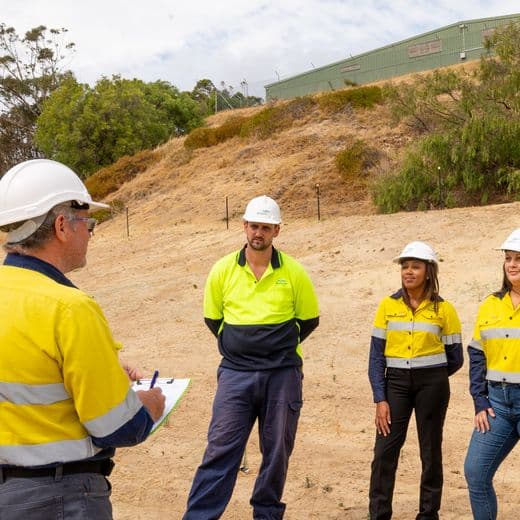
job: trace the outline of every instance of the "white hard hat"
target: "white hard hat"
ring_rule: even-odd
[[[393,261],[396,263],[400,263],[402,259],[409,258],[413,258],[436,263],[434,264],[438,264],[438,262],[436,254],[431,246],[424,242],[418,241],[413,241],[405,246],[399,256],[394,258]]]
[[[270,224],[281,224],[281,213],[278,204],[270,197],[263,195],[252,199],[248,204],[242,219],[249,222],[267,223]]]
[[[513,231],[502,244],[501,246],[494,249],[501,250],[509,250],[511,251],[520,252],[520,228]]]
[[[9,242],[16,242],[28,237],[40,226],[49,210],[56,205],[68,201],[76,201],[80,204],[88,204],[90,208],[110,208],[107,204],[94,202],[80,178],[68,167],[58,162],[45,159],[36,159],[23,162],[11,168],[0,180],[0,226],[24,221],[28,221],[24,225],[10,233]]]

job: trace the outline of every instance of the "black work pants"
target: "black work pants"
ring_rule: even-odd
[[[391,416],[390,434],[386,437],[376,432],[376,438],[371,473],[369,500],[370,520],[389,520],[392,516],[392,499],[400,451],[405,441],[410,417],[414,409],[415,413],[422,466],[419,509],[416,520],[437,520],[440,507],[443,481],[442,458],[442,432],[450,395],[448,376],[446,366],[435,368],[411,369],[388,368],[386,377],[387,393]]]

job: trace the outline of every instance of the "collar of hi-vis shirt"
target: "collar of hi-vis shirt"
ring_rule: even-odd
[[[271,259],[270,263],[273,269],[279,268],[281,265],[279,255],[277,250],[272,245],[272,252]],[[239,254],[237,263],[243,267],[247,264],[246,253],[247,243],[242,249]]]
[[[22,255],[15,253],[8,253],[4,261],[4,265],[28,269],[41,273],[60,284],[71,287],[77,288],[61,271],[51,264],[35,257],[27,255]]]
[[[406,306],[403,295],[403,289],[401,288],[393,294],[390,297],[396,300],[402,299]],[[422,300],[418,307],[413,312],[415,313],[430,304],[434,302],[428,299],[423,299],[425,300]],[[439,302],[443,302],[444,300],[443,298],[439,296]]]

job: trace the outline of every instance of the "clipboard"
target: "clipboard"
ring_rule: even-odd
[[[175,378],[157,378],[153,387],[160,387],[166,398],[165,407],[163,414],[154,424],[150,432],[150,434],[154,433],[168,418],[171,413],[178,405],[180,401],[190,384],[191,380],[190,378],[179,379]],[[151,379],[142,379],[133,383],[132,388],[135,391],[148,390],[150,387]]]

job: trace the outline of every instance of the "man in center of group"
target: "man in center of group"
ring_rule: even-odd
[[[285,504],[281,502],[290,456],[293,449],[302,400],[302,360],[300,343],[319,325],[318,303],[312,283],[303,267],[291,257],[275,249],[272,242],[279,235],[281,219],[279,206],[271,197],[261,196],[250,200],[243,217],[247,244],[240,250],[223,257],[213,266],[206,283],[204,299],[204,320],[217,339],[222,360],[217,373],[218,383],[208,435],[208,444],[201,464],[196,472],[189,497],[185,520],[217,519],[222,515],[231,497],[244,451],[252,428],[257,417],[262,461],[251,499],[254,520],[283,519]]]

